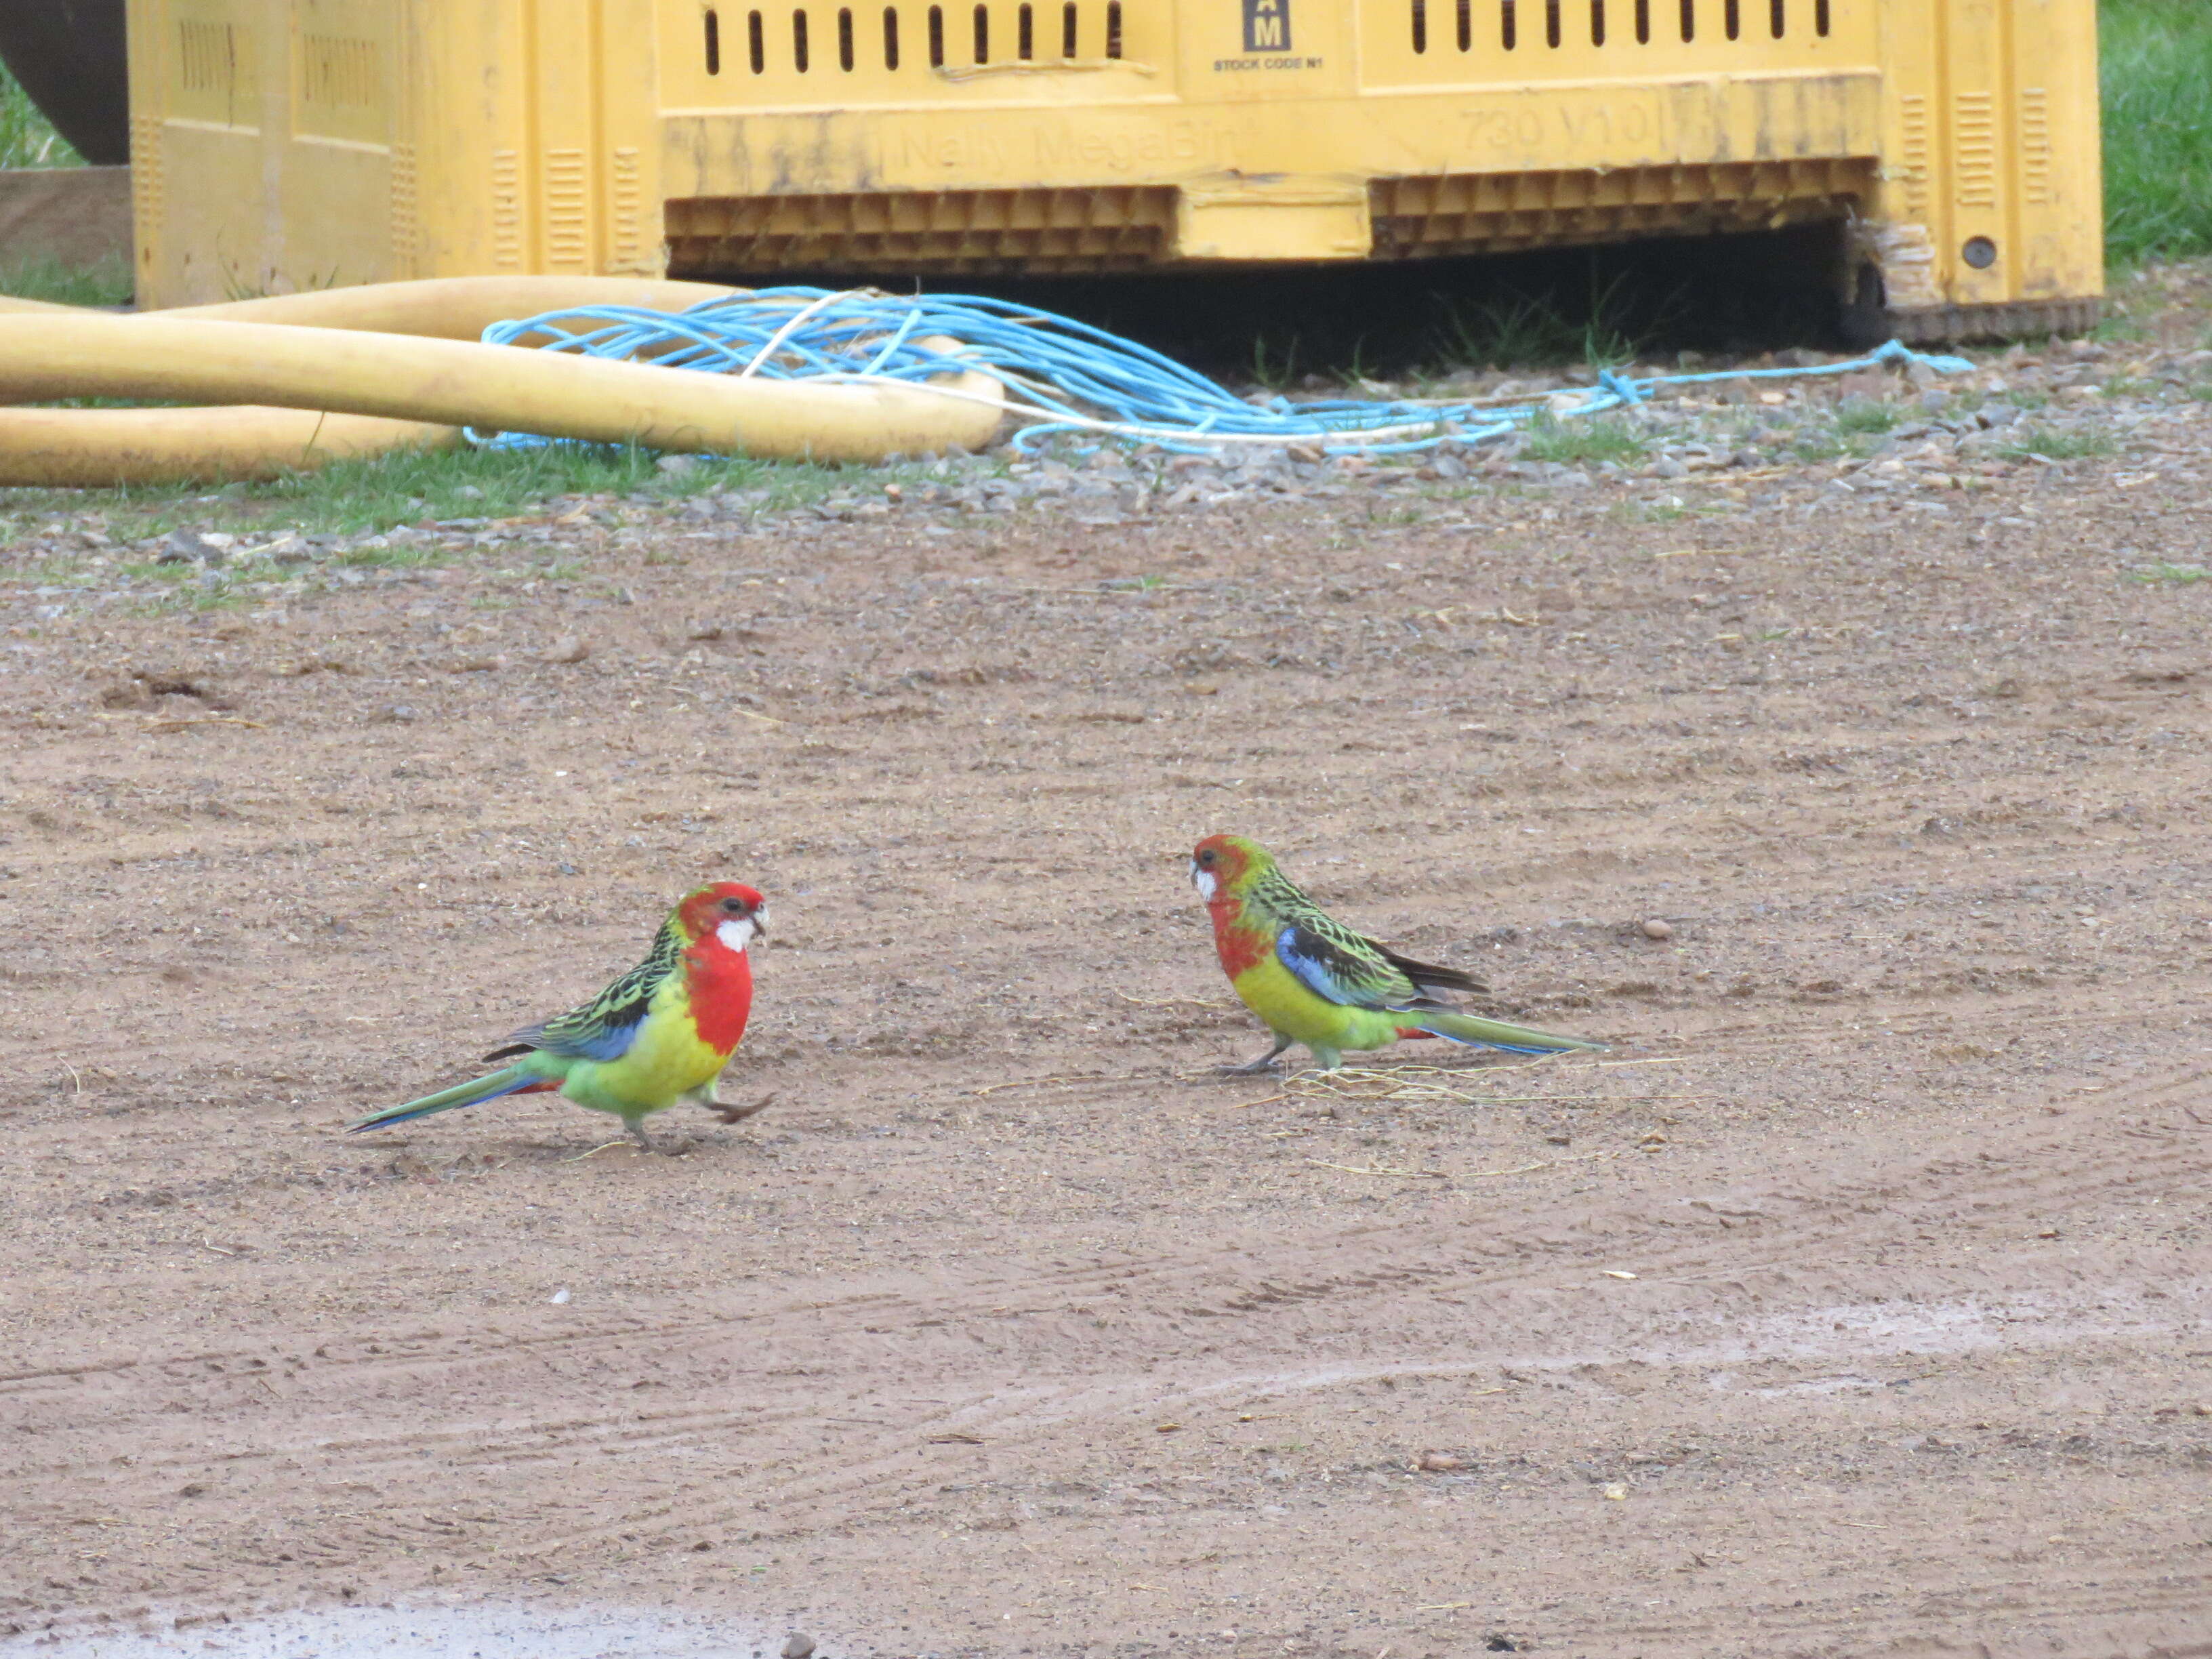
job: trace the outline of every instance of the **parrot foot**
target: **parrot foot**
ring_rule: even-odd
[[[1233,1065],[1222,1065],[1214,1068],[1218,1075],[1224,1077],[1240,1077],[1261,1075],[1279,1069],[1277,1056],[1271,1053],[1249,1062]]]
[[[626,1128],[630,1137],[641,1150],[648,1153],[656,1153],[663,1150],[647,1133],[641,1121],[626,1121]]]
[[[771,1091],[749,1105],[732,1105],[714,1101],[700,1102],[711,1111],[725,1124],[735,1124],[764,1110],[778,1098],[778,1091]]]
[[[1242,1065],[1218,1067],[1221,1076],[1249,1076],[1260,1075],[1275,1069],[1279,1059],[1291,1045],[1290,1039],[1280,1039],[1267,1053],[1249,1062]]]

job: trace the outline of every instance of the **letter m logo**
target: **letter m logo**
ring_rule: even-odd
[[[1286,52],[1291,50],[1289,9],[1290,0],[1243,0],[1245,52],[1250,53],[1275,52]]]

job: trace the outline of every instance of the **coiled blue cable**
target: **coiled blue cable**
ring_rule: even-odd
[[[1202,454],[1247,445],[1308,445],[1326,452],[1401,453],[1498,439],[1537,420],[1583,418],[1644,402],[1658,388],[1722,380],[1828,376],[1903,361],[1948,374],[1972,370],[1965,358],[1919,353],[1894,340],[1861,358],[1816,366],[1632,378],[1601,369],[1595,385],[1501,404],[1467,400],[1246,399],[1154,349],[1066,316],[990,297],[787,287],[733,295],[672,313],[623,307],[586,307],[492,325],[482,337],[489,344],[529,340],[536,348],[716,374],[849,382],[925,382],[969,370],[999,380],[1012,413],[1032,417],[1011,441],[1025,453],[1055,434],[1083,434]],[[556,441],[523,433],[471,434],[471,441],[491,447],[533,447]],[[940,385],[947,397],[977,396]]]

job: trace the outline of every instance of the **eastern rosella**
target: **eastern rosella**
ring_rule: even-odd
[[[1456,1011],[1431,994],[1447,991],[1481,993],[1486,988],[1459,969],[1427,964],[1401,956],[1333,920],[1285,877],[1267,848],[1242,837],[1218,834],[1200,842],[1193,852],[1190,874],[1211,915],[1218,957],[1241,1000],[1273,1031],[1276,1043],[1267,1054],[1235,1071],[1244,1073],[1263,1072],[1293,1042],[1305,1043],[1322,1070],[1338,1069],[1343,1050],[1377,1050],[1403,1037],[1433,1036],[1470,1045],[1536,1054],[1595,1048],[1601,1045]]]
[[[633,1138],[651,1151],[642,1118],[687,1098],[714,1108],[715,1081],[743,1036],[753,993],[747,946],[766,933],[766,902],[753,887],[724,881],[699,888],[681,899],[659,927],[646,958],[587,1002],[566,1013],[516,1031],[485,1060],[518,1059],[499,1071],[383,1111],[351,1126],[353,1133],[380,1127],[516,1093],[558,1091],[578,1104],[620,1116]]]

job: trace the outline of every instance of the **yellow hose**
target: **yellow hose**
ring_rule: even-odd
[[[101,309],[0,295],[0,313],[123,314],[202,320],[261,322],[475,340],[494,322],[586,306],[625,306],[669,313],[750,290],[699,283],[598,276],[517,276],[425,279],[301,292],[144,313],[112,313]]]
[[[92,487],[268,479],[343,458],[452,446],[461,441],[458,428],[415,421],[246,405],[185,410],[0,410],[0,485]],[[447,278],[368,285],[250,299],[147,314],[214,320],[259,322],[474,340],[493,322],[574,307],[609,304],[672,312],[744,291],[713,284],[626,278],[523,276]],[[0,295],[0,314],[101,315],[98,309]],[[76,395],[73,386],[17,391],[25,398]]]
[[[876,461],[890,453],[985,447],[1002,415],[998,382],[977,373],[946,377],[947,387],[747,379],[452,340],[337,329],[87,313],[0,316],[0,393],[20,402],[91,395],[320,410],[674,450],[745,454],[765,459]],[[186,411],[185,422],[205,422],[202,411]]]
[[[596,276],[519,276],[427,279],[309,291],[148,313],[139,315],[178,319],[264,323],[372,331],[474,341],[494,322],[586,306],[623,306],[670,313],[747,290],[698,283]]]
[[[458,444],[462,435],[455,427],[367,416],[241,405],[216,410],[94,410],[0,409],[0,486],[94,488],[267,479],[347,458],[380,454],[404,448],[441,448]]]
[[[567,370],[634,367],[536,355],[556,372],[488,373],[480,357],[459,372],[453,361],[416,358],[378,349],[324,349],[305,337],[325,330],[475,343],[490,322],[586,306],[615,305],[672,312],[746,290],[703,283],[611,277],[527,276],[444,278],[327,289],[129,315],[0,295],[0,403],[95,395],[252,402],[175,410],[0,410],[0,484],[75,487],[268,478],[342,458],[458,443],[458,422],[667,447],[726,448],[741,441],[747,453],[781,459],[874,459],[892,452],[981,447],[996,429],[998,385],[984,375],[962,375],[951,381],[966,403],[916,389],[836,387],[685,375],[715,389],[627,380],[608,404],[609,383]],[[296,350],[198,342],[180,348],[141,333],[123,347],[111,328],[205,322],[295,330]],[[48,340],[49,350],[29,349],[30,329],[43,334],[62,319],[87,319],[106,327]],[[277,382],[261,379],[258,364],[281,362]]]

